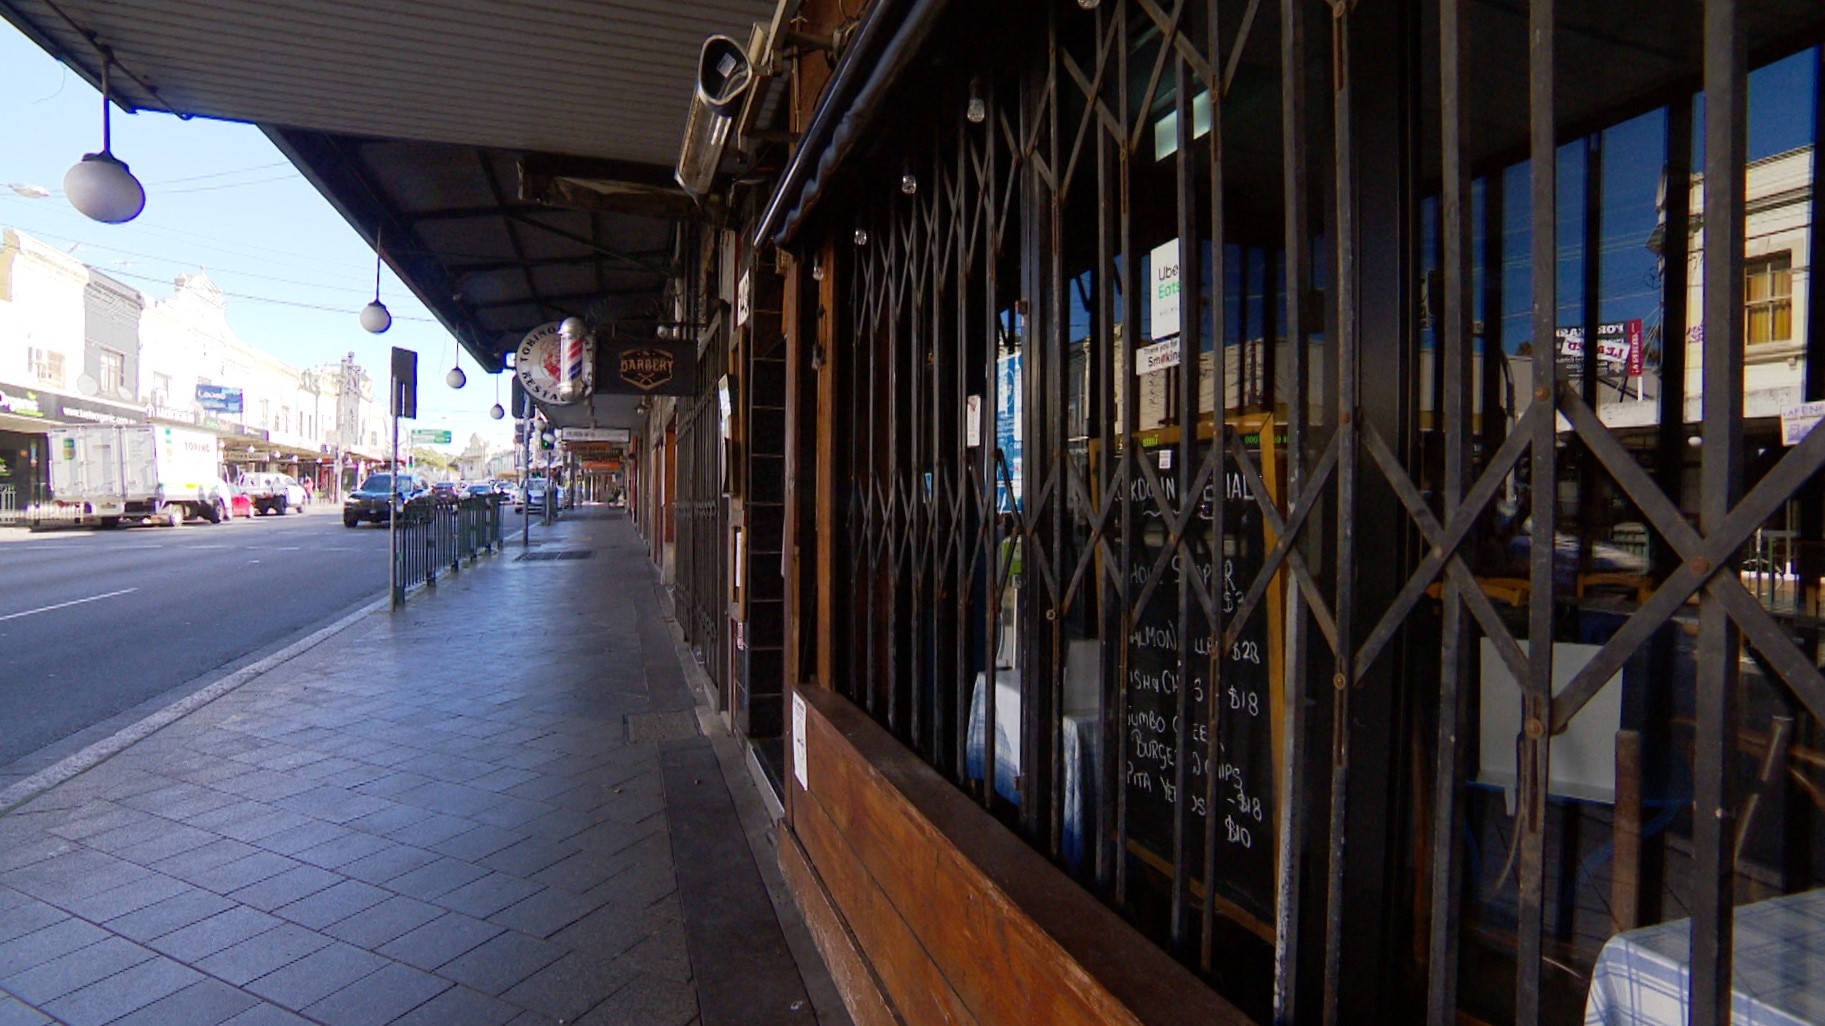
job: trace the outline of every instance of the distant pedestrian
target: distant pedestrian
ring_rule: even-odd
[[[311,504],[314,497],[312,480],[308,477],[301,479],[301,486],[304,492],[304,501],[306,505]]]

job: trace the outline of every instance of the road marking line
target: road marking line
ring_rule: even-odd
[[[2,622],[27,616],[96,601],[135,592],[138,588],[129,588],[107,593],[64,602],[38,608],[0,616],[0,622]]]

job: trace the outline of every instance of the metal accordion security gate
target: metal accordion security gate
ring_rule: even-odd
[[[1691,1022],[1729,1019],[1736,912],[1825,884],[1819,649],[1820,490],[1825,434],[1774,424],[1763,391],[1825,400],[1825,300],[1794,283],[1825,235],[1809,185],[1818,167],[1821,13],[1803,4],[1713,0],[1699,7],[1384,0],[1108,1],[957,5],[928,60],[902,82],[891,127],[845,170],[843,200],[819,214],[817,275],[835,274],[835,422],[825,425],[837,462],[836,686],[1038,848],[1260,1021],[1580,1022],[1604,984],[1604,952],[1642,926],[1688,919]],[[1750,109],[1751,59],[1809,102]],[[1751,126],[1771,118],[1810,142],[1751,160]],[[1599,44],[1636,61],[1605,82],[1575,71]],[[1779,203],[1800,257],[1759,252]],[[1803,167],[1805,189],[1764,183]]]

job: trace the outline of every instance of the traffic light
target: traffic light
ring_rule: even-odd
[[[547,430],[540,432],[539,437],[541,451],[542,450],[548,451],[553,449],[555,437],[552,431]]]

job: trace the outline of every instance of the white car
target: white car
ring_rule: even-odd
[[[306,493],[297,480],[286,474],[274,472],[254,472],[243,475],[239,484],[252,500],[256,513],[275,513],[283,516],[290,508],[303,512],[307,499]]]

